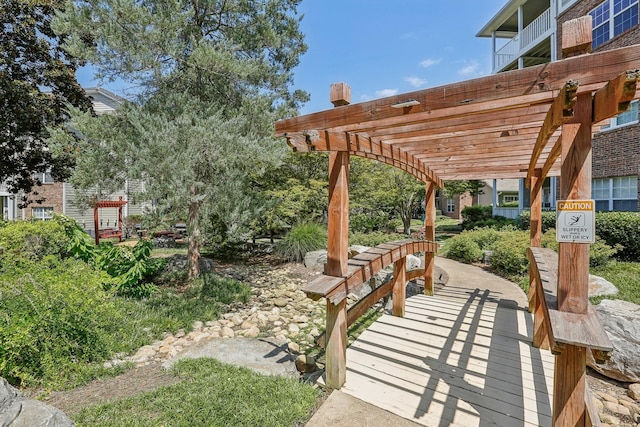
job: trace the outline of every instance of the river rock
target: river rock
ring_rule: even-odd
[[[304,263],[305,267],[312,269],[320,267],[324,268],[327,261],[327,250],[319,250],[317,251],[310,251],[305,254]]]
[[[72,420],[67,417],[63,412],[56,408],[39,401],[24,398],[18,391],[7,382],[4,378],[0,378],[0,426],[7,426],[51,427],[60,427],[75,426]]]
[[[629,302],[618,300],[604,300],[594,307],[614,347],[610,360],[602,364],[596,364],[592,357],[590,352],[587,352],[589,366],[598,372],[610,378],[625,382],[640,382],[640,360],[638,356],[640,352],[640,306]]]
[[[628,393],[631,398],[637,401],[640,401],[640,383],[630,384]]]
[[[589,275],[589,297],[601,296],[610,295],[615,295],[619,292],[616,286],[612,284],[612,283],[601,277],[593,275]]]

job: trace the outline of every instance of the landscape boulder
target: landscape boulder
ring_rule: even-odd
[[[601,296],[610,295],[615,295],[619,292],[616,286],[612,284],[612,283],[601,277],[593,275],[589,275],[589,297]]]
[[[60,427],[75,426],[74,422],[58,409],[39,401],[25,398],[3,378],[0,378],[0,426],[31,427]]]
[[[635,383],[640,382],[640,339],[640,306],[629,302],[618,300],[602,300],[595,308],[601,321],[614,348],[610,360],[602,364],[596,364],[589,351],[588,365],[601,374],[618,381]]]
[[[168,272],[177,272],[186,271],[188,262],[188,258],[187,255],[181,254],[175,254],[169,257],[168,257],[165,265],[164,270]],[[212,259],[200,256],[200,271],[203,273],[210,272],[214,271],[214,262]]]

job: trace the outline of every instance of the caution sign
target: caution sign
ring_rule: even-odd
[[[556,229],[556,238],[558,242],[579,243],[595,243],[595,200],[566,200],[564,201],[557,201],[556,210],[557,214]]]

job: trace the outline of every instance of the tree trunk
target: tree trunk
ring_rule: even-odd
[[[188,213],[187,226],[189,230],[188,247],[188,278],[189,280],[197,278],[200,276],[200,237],[201,233],[198,220],[200,207],[200,203],[198,199],[199,191],[196,185],[192,185],[190,188],[190,196],[191,200],[189,206]]]

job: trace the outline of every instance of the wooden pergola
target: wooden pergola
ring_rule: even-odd
[[[101,239],[117,238],[120,243],[123,237],[122,224],[123,226],[122,212],[123,206],[129,202],[123,200],[121,195],[118,200],[96,200],[93,202],[94,216],[94,222],[95,242],[97,246]],[[99,210],[102,208],[113,208],[117,209],[117,220],[114,228],[100,229]]]
[[[344,367],[347,323],[351,320],[343,296],[361,285],[374,261],[348,260],[349,157],[353,155],[372,159],[403,169],[426,184],[426,240],[435,240],[435,189],[448,180],[525,178],[531,192],[531,248],[540,248],[541,228],[541,187],[546,176],[560,176],[560,200],[582,200],[591,198],[591,138],[599,124],[627,109],[634,97],[640,64],[640,45],[591,54],[591,20],[589,16],[563,24],[563,60],[533,67],[357,104],[349,105],[350,88],[341,82],[331,86],[331,100],[336,108],[276,122],[276,132],[297,152],[326,151],[330,153],[329,184],[328,258],[324,276],[306,287],[307,294],[312,298],[327,297],[327,384],[335,389],[341,387],[345,378]],[[612,347],[588,303],[589,243],[560,243],[556,270],[549,273],[541,255],[534,251],[530,254],[532,291],[530,308],[536,312],[536,345],[551,349],[556,355],[553,423],[557,426],[591,425],[585,401],[586,385],[586,351],[591,350],[602,359]],[[425,294],[433,291],[434,247],[425,257]],[[382,262],[402,267],[404,255]],[[407,279],[403,273],[397,273],[401,282]],[[555,294],[543,286],[554,286]],[[403,310],[394,308],[394,312],[402,316]]]

